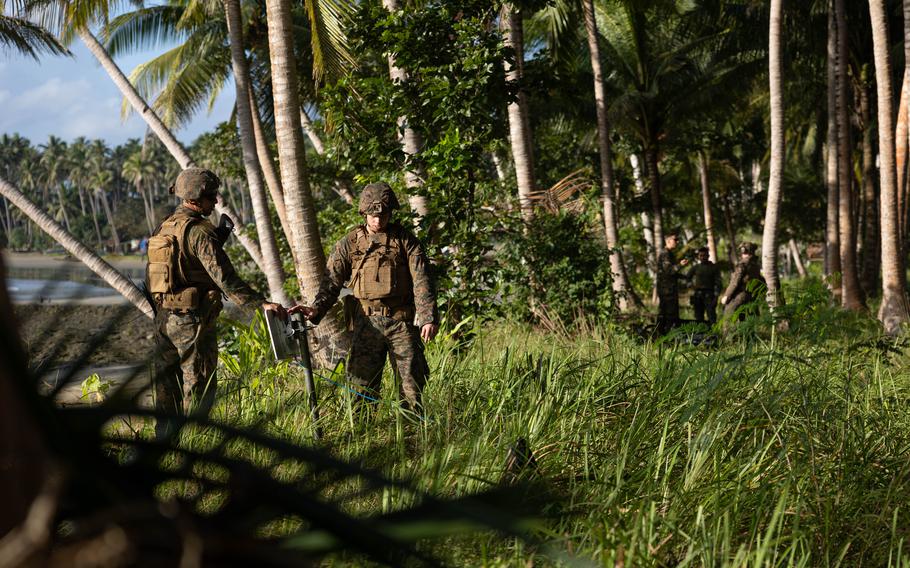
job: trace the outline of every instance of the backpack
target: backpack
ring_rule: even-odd
[[[184,297],[189,289],[183,266],[181,249],[184,243],[186,230],[198,220],[188,216],[173,216],[163,222],[157,231],[148,241],[148,263],[146,272],[148,290],[165,308],[190,309],[195,308],[196,289],[192,288],[194,298]]]

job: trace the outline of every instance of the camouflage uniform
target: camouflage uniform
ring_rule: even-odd
[[[693,265],[686,277],[692,282],[694,290],[691,301],[697,321],[704,321],[707,314],[707,322],[713,325],[716,321],[716,307],[721,284],[719,267],[709,260]]]
[[[417,238],[399,223],[390,223],[382,233],[370,234],[365,225],[359,226],[337,242],[327,264],[327,270],[312,306],[316,312],[310,319],[317,323],[335,302],[343,286],[347,285],[353,292],[349,313],[353,336],[347,367],[350,379],[374,399],[379,396],[382,372],[386,358],[390,353],[401,379],[401,397],[413,411],[421,408],[421,394],[429,374],[419,330],[423,325],[436,322],[438,317],[434,291],[428,271],[428,260]],[[366,199],[370,197],[369,188],[383,184],[371,184],[362,192]],[[360,212],[365,212],[363,197]]]
[[[222,293],[227,294],[231,300],[240,305],[257,305],[265,302],[264,297],[246,284],[238,275],[222,247],[222,240],[217,236],[215,227],[198,212],[181,205],[154,231],[153,236],[169,225],[186,227],[180,249],[180,265],[185,287],[196,287],[199,291],[198,307],[194,309],[170,309],[162,306],[163,300],[160,294],[152,294],[156,305],[155,336],[161,368],[155,374],[156,409],[165,413],[187,414],[194,404],[201,413],[207,413],[213,405],[217,381],[216,370],[218,355],[216,320],[222,308]],[[160,437],[166,436],[173,425],[167,420],[158,420],[155,433]]]
[[[724,311],[724,317],[730,317],[741,307],[751,302],[755,299],[749,290],[751,281],[756,280],[765,283],[758,263],[758,259],[754,257],[754,245],[750,243],[744,243],[740,248],[741,252],[749,251],[753,255],[748,261],[741,260],[735,267],[731,276],[731,280],[725,292],[726,300]],[[739,319],[743,319],[745,314],[741,314]]]
[[[659,333],[665,333],[679,324],[679,280],[684,276],[680,274],[674,252],[665,248],[659,254],[657,274],[658,316],[657,324]]]

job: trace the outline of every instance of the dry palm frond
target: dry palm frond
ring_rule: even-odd
[[[571,173],[557,182],[548,189],[532,192],[528,197],[533,206],[543,208],[552,214],[564,210],[575,214],[583,210],[584,202],[579,196],[592,185],[585,169],[580,169]]]

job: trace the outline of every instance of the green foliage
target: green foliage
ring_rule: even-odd
[[[563,212],[551,215],[540,211],[522,232],[515,231],[503,246],[504,274],[502,287],[503,309],[507,317],[528,320],[532,317],[542,317],[568,323],[583,315],[592,318],[606,317],[612,310],[613,306],[608,250],[588,221],[580,216]]]

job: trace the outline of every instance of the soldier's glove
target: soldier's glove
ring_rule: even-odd
[[[230,217],[226,214],[222,214],[218,225],[215,230],[217,238],[222,246],[226,243],[234,228],[234,223]]]

